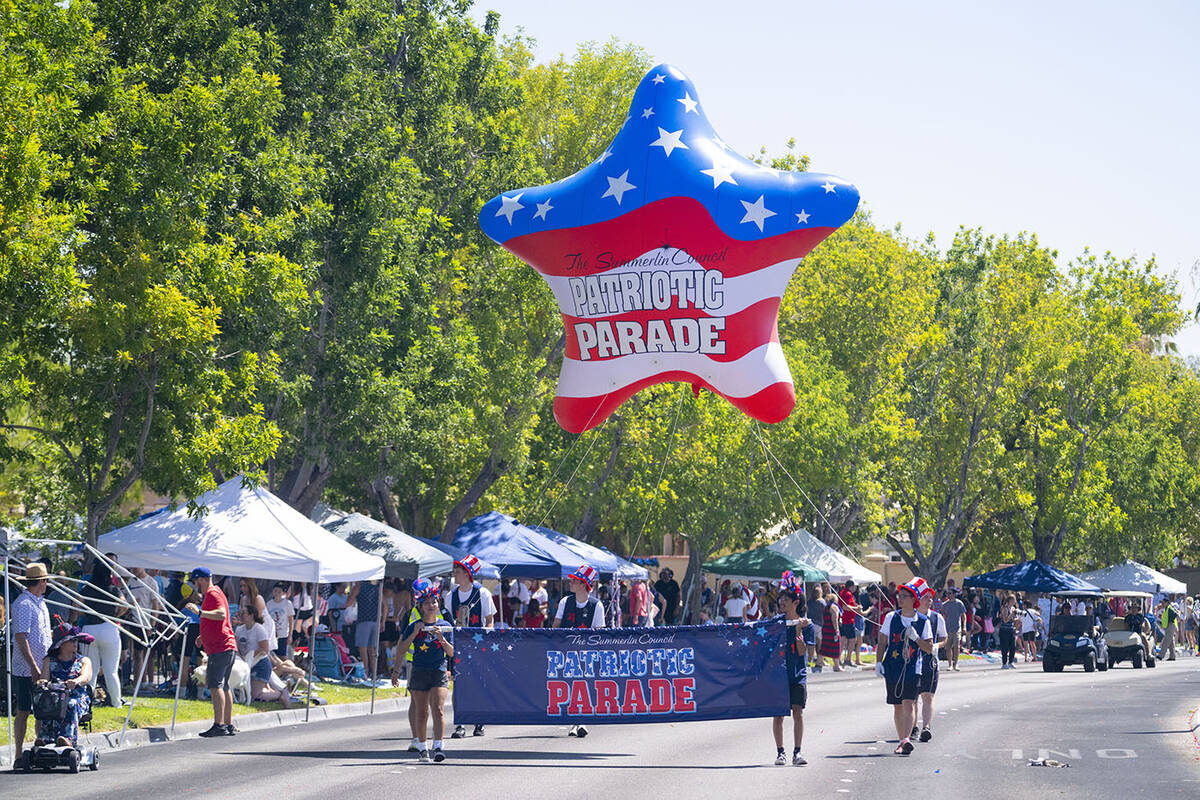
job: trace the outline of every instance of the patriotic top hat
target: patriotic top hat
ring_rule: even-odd
[[[914,600],[919,601],[923,593],[928,590],[931,591],[923,578],[919,577],[915,577],[910,581],[897,588],[910,592],[909,593],[913,596]]]
[[[466,555],[463,559],[454,561],[455,566],[461,566],[467,573],[471,579],[475,579],[481,568],[480,562],[474,555]]]
[[[803,595],[803,583],[797,580],[792,571],[788,570],[783,572],[778,584],[778,591],[795,595],[799,597]]]
[[[423,579],[418,579],[412,582],[411,588],[415,603],[419,605],[427,598],[438,598],[438,587],[427,580]]]
[[[599,573],[595,568],[588,565],[582,565],[568,576],[569,579],[574,579],[578,580],[586,585],[589,592],[594,588],[599,578]]]

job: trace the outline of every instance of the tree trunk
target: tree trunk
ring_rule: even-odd
[[[681,591],[684,597],[683,624],[696,624],[699,618],[701,590],[700,582],[701,578],[701,566],[705,557],[700,551],[692,539],[688,539],[688,563]]]
[[[494,453],[488,460],[464,495],[451,509],[448,513],[440,537],[441,542],[451,543],[457,530],[467,518],[467,514],[473,509],[483,494],[507,471],[507,463],[503,461],[498,461]]]

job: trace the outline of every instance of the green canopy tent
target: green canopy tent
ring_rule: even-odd
[[[702,568],[705,572],[741,580],[778,580],[784,571],[790,570],[795,576],[806,582],[820,581],[826,579],[826,573],[812,566],[764,546],[746,551],[727,555],[703,564]]]

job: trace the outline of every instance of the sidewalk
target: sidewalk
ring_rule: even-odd
[[[157,743],[195,738],[213,724],[207,719],[176,724],[173,736],[169,727],[130,728],[126,731],[123,742],[119,742],[120,730],[80,735],[79,739],[81,747],[95,747],[99,748],[102,764],[104,753]],[[232,719],[238,731],[251,731],[305,723],[305,709],[301,707],[240,715]],[[310,707],[308,721],[313,722],[368,715],[371,706],[369,702],[344,703]],[[409,698],[399,697],[376,699],[375,714],[407,711]],[[11,749],[6,744],[0,752],[0,768],[11,769]]]

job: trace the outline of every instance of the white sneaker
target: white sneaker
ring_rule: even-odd
[[[578,726],[574,725],[569,727],[567,736],[571,737],[576,737],[577,735]]]
[[[578,725],[575,736],[582,738],[588,735],[588,731],[584,725]]]
[[[431,760],[429,751],[426,749],[420,750],[419,759],[419,763],[430,763],[430,759]]]
[[[786,755],[783,751],[779,751],[775,760],[775,765],[787,765],[787,759]]]
[[[807,765],[807,761],[803,758],[799,752],[793,753],[792,762],[792,766],[802,766]]]

